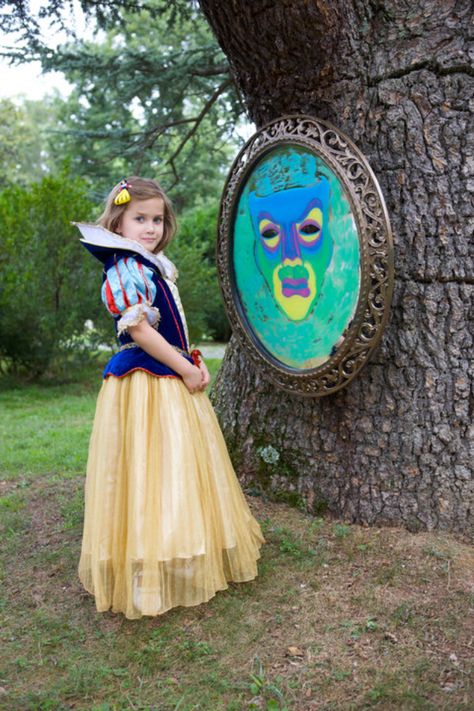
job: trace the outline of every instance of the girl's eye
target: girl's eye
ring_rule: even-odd
[[[161,217],[157,217],[153,219],[156,224],[161,224],[163,220],[163,218]]]
[[[134,219],[139,222],[143,222],[144,219],[143,216],[138,216]]]

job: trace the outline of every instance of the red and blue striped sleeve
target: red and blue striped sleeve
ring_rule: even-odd
[[[152,305],[156,295],[156,287],[153,281],[153,271],[132,257],[124,257],[119,259],[107,270],[101,293],[103,302],[111,315],[122,317],[119,323],[119,333],[131,325],[134,325],[146,317],[152,325],[156,324],[159,318],[159,312]]]

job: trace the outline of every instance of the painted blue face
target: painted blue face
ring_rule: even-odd
[[[299,321],[306,317],[317,300],[333,250],[333,244],[328,227],[329,201],[329,181],[323,177],[315,184],[305,187],[282,190],[265,197],[259,197],[253,192],[249,194],[249,205],[255,237],[255,257],[257,265],[262,274],[280,309],[292,320]]]

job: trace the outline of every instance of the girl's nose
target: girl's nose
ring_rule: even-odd
[[[301,254],[297,235],[296,226],[293,224],[284,230],[282,245],[282,255],[283,259],[288,259],[292,260],[297,258],[301,258]]]

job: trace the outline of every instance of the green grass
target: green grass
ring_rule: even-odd
[[[88,373],[88,380],[58,385],[18,385],[13,388],[0,390],[0,441],[1,445],[0,478],[29,481],[46,471],[50,474],[60,472],[62,476],[73,476],[84,471],[87,454],[87,442],[90,435],[96,399],[101,383],[101,366]],[[207,364],[213,380],[221,363],[219,359],[207,359]]]
[[[92,598],[81,589],[76,573],[81,538],[83,503],[83,475],[100,374],[97,370],[77,383],[20,386],[0,391],[2,453],[0,483],[0,707],[6,711],[62,711],[66,709],[93,711],[157,710],[162,711],[321,710],[326,711],[471,709],[472,633],[467,623],[473,604],[473,549],[443,533],[412,534],[400,529],[370,529],[306,515],[285,505],[252,497],[248,500],[262,525],[267,543],[263,548],[258,579],[244,585],[232,585],[203,606],[177,609],[157,618],[128,621],[120,615],[96,613]],[[218,361],[211,364],[214,375]]]
[[[59,473],[63,476],[78,474],[84,470],[87,451],[83,446],[90,434],[96,397],[101,383],[101,367],[91,369],[88,379],[77,383],[30,385],[18,384],[8,389],[0,388],[0,408],[2,415],[0,422],[0,439],[2,450],[0,465],[0,478],[28,481],[45,472]]]

